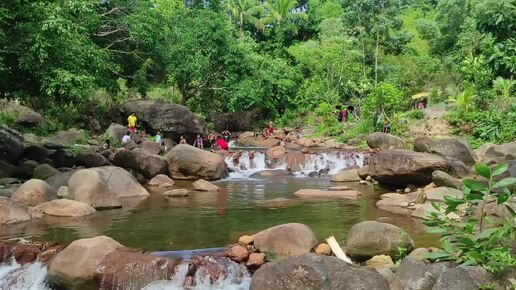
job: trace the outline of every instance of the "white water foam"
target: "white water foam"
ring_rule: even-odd
[[[248,290],[250,287],[251,277],[248,273],[242,277],[242,271],[236,267],[234,265],[228,269],[228,275],[223,280],[222,278],[215,282],[210,281],[209,276],[203,277],[195,277],[195,286],[187,288],[193,290]],[[176,269],[176,274],[169,280],[154,281],[141,290],[182,290],[186,288],[183,287],[184,281],[188,271],[188,264],[181,264]]]
[[[360,153],[348,151],[331,151],[329,152],[322,152],[311,154],[307,154],[305,160],[297,165],[301,168],[293,174],[299,176],[305,176],[313,172],[317,172],[321,170],[326,170],[328,174],[335,174],[342,170],[355,165],[361,167],[364,165],[364,156]],[[268,161],[266,154],[262,152],[253,152],[254,158],[250,158],[250,152],[246,151],[241,153],[240,158],[235,162],[233,155],[226,158],[225,162],[232,171],[229,175],[229,179],[239,179],[246,178],[258,172],[265,170],[282,170],[287,169],[287,163],[283,161],[274,163]]]
[[[50,290],[47,281],[47,268],[41,262],[36,262],[23,265],[23,266],[19,264],[13,259],[7,263],[0,264],[0,289],[5,290]]]

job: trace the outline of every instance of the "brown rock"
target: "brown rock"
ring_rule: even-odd
[[[358,191],[354,190],[343,190],[339,191],[335,190],[330,190],[308,189],[302,189],[295,192],[296,197],[297,196],[306,197],[332,197],[336,198],[357,199],[361,194],[363,194]]]
[[[12,224],[20,222],[27,221],[34,218],[40,218],[43,216],[40,212],[15,201],[10,198],[6,197],[0,196],[0,225],[7,224]]]
[[[236,246],[232,246],[228,251],[227,256],[232,260],[236,262],[242,262],[246,260],[249,256],[249,251],[245,248],[243,246],[237,245]]]
[[[75,287],[84,287],[87,285],[93,286],[93,281],[97,266],[99,265],[106,256],[117,249],[124,247],[114,240],[106,236],[98,236],[92,238],[80,239],[73,242],[51,260],[48,271],[49,279],[55,284],[72,288]]]
[[[348,182],[357,181],[361,180],[358,174],[358,169],[346,169],[344,170],[339,172],[331,177],[330,181],[335,182]]]
[[[189,195],[189,191],[186,189],[171,189],[173,190],[169,190],[163,193],[164,196],[169,197],[182,197],[187,196]]]
[[[26,182],[12,195],[12,199],[23,204],[27,206],[35,206],[41,203],[49,201],[57,198],[57,196],[49,184],[42,180],[36,179],[31,179]]]
[[[246,264],[248,268],[253,270],[257,269],[265,263],[265,261],[266,255],[263,253],[251,253],[247,262],[246,263]]]
[[[427,254],[431,252],[426,248],[415,248],[408,256],[414,259],[425,263],[429,263],[429,261],[426,257]]]
[[[157,175],[149,181],[148,185],[153,186],[158,186],[164,188],[173,186],[174,182],[171,178],[163,174],[158,174],[160,175]]]
[[[201,191],[218,191],[220,188],[212,183],[203,179],[199,179],[192,184],[196,190]]]
[[[29,263],[34,262],[38,256],[40,252],[40,248],[34,245],[17,245],[13,250],[12,255],[16,260],[19,264],[23,265]]]
[[[374,256],[370,259],[366,261],[366,267],[369,268],[377,269],[382,268],[387,268],[391,269],[394,268],[394,264],[391,257],[387,255],[378,255]]]
[[[287,151],[285,147],[281,146],[276,146],[267,150],[266,154],[269,159],[279,159],[284,157]]]
[[[170,259],[140,252],[135,250],[124,248],[120,248],[110,253],[103,258],[100,264],[96,267],[95,278],[101,289],[113,289],[136,290],[142,289],[151,282],[159,280],[168,280],[173,275],[175,266],[179,263],[177,260]]]
[[[223,178],[228,175],[227,168],[224,158],[217,154],[207,151],[185,144],[179,144],[170,150],[165,157],[169,164],[169,172],[173,178],[184,178],[193,177],[211,180],[215,180]]]
[[[351,188],[347,186],[334,186],[327,188],[332,191],[339,191],[350,190]]]
[[[84,216],[92,214],[96,212],[96,210],[88,204],[73,200],[65,199],[57,199],[51,201],[39,204],[35,208],[43,212],[44,214],[52,216],[71,217],[77,217]]]
[[[284,224],[269,228],[254,235],[254,246],[261,252],[271,253],[271,258],[280,260],[290,256],[297,256],[302,255],[311,251],[311,249],[317,245],[317,238],[311,229],[307,225],[296,223],[290,223],[288,224]]]
[[[327,255],[331,255],[331,249],[328,244],[324,243],[320,243],[315,249],[315,253],[320,254]]]
[[[245,236],[241,236],[238,241],[240,245],[245,246],[252,244],[254,240],[253,237],[254,236],[243,235]]]
[[[56,255],[66,247],[61,245],[55,245],[57,246],[52,246],[45,249],[41,251],[41,252],[39,255],[37,260],[43,263],[47,263],[48,262]]]

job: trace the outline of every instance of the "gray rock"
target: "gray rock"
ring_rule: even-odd
[[[516,159],[516,140],[515,142],[500,144],[502,145],[490,144],[492,143],[485,144],[475,151],[476,156],[479,162],[483,162],[489,164],[500,163],[508,160],[512,160]]]
[[[146,128],[149,133],[154,134],[159,130],[167,137],[171,137],[176,141],[182,135],[189,140],[193,140],[197,134],[205,135],[206,129],[204,121],[185,107],[180,105],[159,100],[146,100],[141,99],[124,102],[121,106],[121,112],[125,117],[134,112],[135,112],[139,122],[144,123]]]
[[[345,169],[332,176],[330,180],[333,182],[346,182],[359,181],[360,179],[357,169]]]
[[[334,257],[311,253],[300,256],[288,258],[279,262],[273,263],[268,263],[259,268],[252,277],[250,290],[267,290],[271,289],[280,290],[286,289],[297,290],[327,290],[342,289],[365,290],[388,290],[389,286],[386,280],[379,274],[375,271],[347,264],[347,263]]]
[[[34,178],[39,179],[45,180],[55,175],[60,173],[59,171],[48,164],[39,164],[34,168],[33,175]]]
[[[10,177],[14,175],[16,170],[16,166],[13,165],[2,160],[0,160],[0,178],[3,178]]]
[[[410,236],[402,229],[394,225],[390,224],[373,221],[364,221],[353,226],[347,235],[346,246],[351,256],[358,260],[365,260],[376,255],[390,255],[393,259],[396,255],[398,247],[403,247],[410,251],[414,248],[414,242]]]
[[[122,125],[116,123],[112,123],[108,128],[106,131],[107,136],[111,139],[121,141],[123,137],[126,133],[128,130],[128,128]]]
[[[387,150],[390,149],[404,149],[404,141],[400,138],[390,134],[378,132],[374,132],[376,133],[369,134],[366,139],[368,146],[373,149]]]
[[[24,179],[29,179],[33,177],[33,172],[35,168],[38,164],[36,161],[31,160],[27,160],[23,162],[16,168],[14,175],[16,177],[18,177]]]
[[[4,124],[0,125],[0,160],[5,161],[8,163],[13,163],[17,161],[21,158],[23,151],[23,139],[20,133]]]
[[[410,257],[406,257],[401,263],[397,271],[396,272],[396,276],[400,279],[403,289],[410,290],[431,290],[435,283],[438,277],[431,272],[430,271],[430,267],[424,263],[416,260]]]
[[[432,179],[434,184],[438,187],[444,186],[447,187],[462,190],[463,186],[462,182],[458,179],[454,177],[443,171],[437,170],[432,173]]]
[[[438,187],[429,190],[425,192],[428,201],[444,201],[444,197],[447,196],[458,198],[462,197],[462,191],[453,188],[443,187]]]
[[[226,164],[223,157],[217,154],[185,144],[180,144],[170,150],[165,157],[169,165],[169,172],[174,179],[186,178],[193,177],[198,179],[215,180],[226,177],[228,173]]]
[[[26,112],[22,113],[15,119],[15,123],[20,126],[32,128],[41,126],[47,123],[47,120],[40,114],[34,111],[31,110]]]
[[[35,145],[30,145],[25,148],[23,154],[24,157],[30,160],[33,160],[39,162],[48,157],[53,153],[53,151],[44,147],[39,146]]]
[[[90,151],[81,151],[77,156],[77,163],[88,168],[93,167],[99,167],[104,166],[109,164],[109,160],[102,155],[98,153]]]
[[[57,150],[53,153],[50,156],[53,161],[56,168],[66,167],[70,168],[75,166],[77,163],[77,158],[72,154],[62,149],[58,149],[60,150]]]
[[[477,288],[475,283],[468,275],[467,271],[461,268],[450,268],[445,271],[440,275],[432,289],[433,290],[476,290]]]
[[[405,187],[409,184],[421,185],[425,185],[432,182],[432,173],[437,170],[447,171],[449,167],[448,162],[443,157],[436,155],[426,153],[422,153],[405,150],[396,149],[394,150],[386,150],[375,154],[370,158],[369,173],[374,180],[387,185],[399,187]]]
[[[168,162],[163,158],[157,155],[153,155],[142,149],[126,150],[121,149],[117,151],[114,156],[114,164],[121,167],[133,169],[139,172],[149,179],[159,174],[168,174]]]

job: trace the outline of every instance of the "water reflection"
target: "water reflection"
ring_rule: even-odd
[[[0,238],[8,238],[30,236],[36,240],[48,240],[63,243],[68,243],[76,239],[104,234],[112,237],[124,245],[152,251],[174,250],[219,247],[235,241],[240,235],[251,234],[268,227],[283,223],[294,222],[304,223],[310,226],[321,240],[333,234],[339,241],[343,241],[352,225],[364,220],[375,220],[392,223],[401,226],[411,233],[418,246],[428,246],[437,245],[437,237],[426,234],[420,221],[409,217],[376,209],[375,202],[383,191],[356,184],[345,184],[365,193],[359,200],[327,199],[307,200],[294,197],[294,192],[303,188],[326,188],[331,185],[328,179],[290,176],[272,176],[221,181],[216,183],[223,189],[218,192],[194,192],[190,181],[177,181],[175,188],[187,188],[193,191],[188,197],[166,198],[156,191],[147,199],[124,199],[122,209],[103,211],[80,219],[48,217],[30,222],[0,228]]]

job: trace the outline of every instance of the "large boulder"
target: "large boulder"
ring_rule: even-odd
[[[342,289],[365,290],[373,289],[378,290],[388,290],[389,286],[387,282],[381,275],[374,271],[351,265],[337,258],[311,253],[297,257],[293,257],[274,263],[268,263],[259,268],[253,276],[250,288],[252,290],[266,290],[270,289],[281,290],[285,289],[308,290],[327,290]]]
[[[10,114],[16,116],[15,123],[20,126],[27,127],[35,127],[43,125],[48,122],[42,115],[36,112],[32,109],[26,106],[21,105],[16,101],[11,101],[4,99],[0,99],[0,112]]]
[[[6,197],[0,196],[0,225],[11,224],[30,220],[35,218],[39,218],[42,216],[40,212],[33,209],[15,201],[10,198]]]
[[[332,176],[330,180],[333,182],[349,182],[358,181],[362,178],[358,175],[358,169],[345,169]]]
[[[122,125],[115,123],[113,123],[107,128],[106,133],[106,134],[110,139],[115,140],[121,141],[123,137],[126,133],[128,130],[128,128]]]
[[[475,164],[474,153],[465,142],[455,138],[450,138],[446,139],[442,139],[438,140],[432,144],[428,153],[432,153],[447,157],[453,158],[461,161],[470,166]]]
[[[49,265],[48,274],[50,281],[59,286],[70,289],[90,289],[86,287],[92,287],[96,286],[94,282],[94,277],[97,267],[107,255],[118,249],[124,247],[119,243],[108,236],[98,236],[96,237],[76,240],[69,245],[52,259]]]
[[[38,179],[30,179],[23,184],[20,188],[18,188],[11,198],[16,201],[27,206],[31,206],[32,207],[44,202],[50,201],[57,198],[56,192],[52,188],[48,183],[42,180]]]
[[[369,134],[366,139],[368,146],[373,149],[385,150],[392,149],[404,149],[405,147],[404,141],[400,138],[390,134],[379,132],[374,132],[376,133]]]
[[[193,140],[197,134],[204,135],[206,132],[205,124],[198,116],[185,107],[180,105],[159,100],[145,100],[141,99],[128,101],[121,105],[121,112],[125,117],[134,112],[139,120],[150,133],[154,134],[158,131],[163,132],[165,136],[178,140],[181,135]]]
[[[226,130],[233,132],[240,131],[252,130],[256,120],[259,119],[259,114],[255,111],[240,111],[242,112],[212,113],[209,117],[209,121],[214,125],[214,129],[219,132]]]
[[[49,178],[55,175],[61,173],[56,169],[48,164],[39,164],[34,168],[33,173],[33,177],[37,179],[40,179],[44,180]]]
[[[266,154],[269,159],[279,159],[285,157],[285,155],[287,152],[286,148],[283,146],[276,146],[267,150]]]
[[[407,232],[397,226],[390,224],[373,221],[364,221],[353,226],[347,236],[346,245],[350,255],[360,260],[364,260],[372,257],[376,255],[388,255],[395,258],[398,247],[402,247],[406,249],[410,252],[414,246],[414,242]]]
[[[104,166],[109,164],[109,160],[101,154],[96,152],[90,151],[81,151],[77,156],[77,163],[82,166],[89,168],[93,167],[97,167]]]
[[[311,229],[306,225],[298,223],[290,223],[276,226],[266,229],[253,235],[254,242],[254,246],[261,252],[267,253],[268,259],[275,259],[280,260],[290,256],[299,256],[310,252],[312,248],[318,244],[317,238]]]
[[[167,161],[163,158],[157,155],[153,155],[142,149],[137,149],[131,150],[121,149],[115,153],[113,161],[115,165],[125,168],[133,169],[139,172],[149,179],[159,174],[168,174],[168,165]]]
[[[404,187],[409,184],[421,185],[425,185],[432,182],[432,173],[437,170],[447,171],[449,167],[447,160],[441,156],[426,153],[422,153],[405,150],[395,149],[397,150],[388,150],[382,151],[371,156],[369,167],[369,175],[375,180],[381,183],[392,186]]]
[[[209,180],[215,180],[225,178],[228,174],[226,164],[222,156],[185,144],[180,144],[170,150],[165,157],[169,164],[169,171],[172,177],[180,179],[183,178],[201,178]]]
[[[87,137],[85,131],[81,129],[71,128],[70,129],[62,131],[57,132],[52,136],[44,138],[44,142],[49,143],[44,146],[54,145],[50,147],[57,147],[66,146],[77,142],[84,141]]]
[[[428,201],[444,201],[445,196],[447,196],[455,198],[461,198],[463,194],[462,195],[462,191],[459,190],[454,188],[444,187],[439,187],[428,190],[425,193]]]
[[[77,170],[69,170],[71,171],[62,172],[51,177],[45,180],[55,191],[58,191],[60,187],[64,186],[68,186],[68,182],[71,177]]]
[[[445,271],[440,275],[432,289],[433,290],[474,290],[478,289],[478,288],[474,280],[468,276],[468,272],[465,269],[456,267],[458,268],[450,268]]]
[[[243,134],[237,139],[237,144],[242,147],[248,147],[267,148],[271,148],[280,145],[280,140],[275,138],[264,138],[260,136],[260,137],[255,138],[254,136],[250,136],[250,137]]]
[[[150,154],[154,155],[158,155],[160,154],[162,150],[161,145],[154,141],[142,141],[138,146],[138,148],[145,151]]]
[[[506,143],[498,145],[490,143],[482,145],[480,148],[475,151],[476,156],[478,161],[481,162],[490,164],[495,163],[500,163],[508,160],[512,160],[516,159],[516,142]]]
[[[96,211],[94,208],[87,204],[73,200],[65,199],[58,199],[42,203],[36,206],[36,209],[42,212],[47,215],[53,216],[66,217],[77,217],[89,215],[95,213]]]
[[[46,158],[48,158],[53,152],[53,151],[44,147],[35,145],[31,145],[24,148],[23,157],[28,158],[26,159],[33,160],[39,162],[40,162]]]
[[[407,257],[401,262],[396,274],[396,275],[400,280],[403,289],[422,290],[430,290],[434,289],[437,279],[445,272],[453,268],[453,263],[448,263],[438,262],[428,265],[411,257]]]
[[[24,147],[23,146],[23,139],[19,132],[16,131],[3,124],[0,127],[0,159],[9,163],[13,163],[19,160],[23,152]]]
[[[196,191],[218,191],[220,188],[216,185],[210,182],[203,179],[199,179],[192,184]]]
[[[70,178],[68,182],[68,191],[70,198],[87,204],[97,209],[119,208],[123,206],[114,192],[108,179],[107,176],[96,170],[92,169],[83,169],[74,173]]]
[[[146,197],[150,195],[146,189],[141,185],[131,173],[124,169],[119,167],[113,166],[106,166],[102,167],[94,168],[93,170],[98,172],[105,176],[109,184],[113,191],[116,196],[121,198],[126,197]]]
[[[2,160],[0,160],[0,178],[5,178],[13,176],[16,172],[17,167],[13,165]]]
[[[69,168],[74,167],[77,163],[77,159],[75,155],[71,153],[61,149],[59,149],[50,155],[51,158],[54,162],[55,167],[58,168],[64,167]]]

